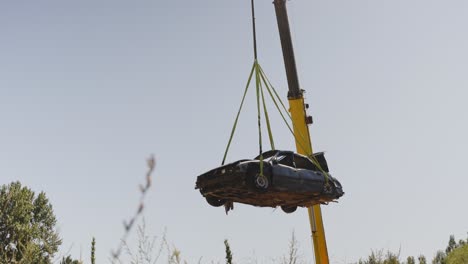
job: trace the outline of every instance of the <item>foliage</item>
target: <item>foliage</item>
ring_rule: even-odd
[[[135,213],[128,221],[124,221],[124,233],[120,243],[117,249],[111,252],[111,263],[121,263],[120,258],[122,251],[125,247],[128,248],[126,241],[139,217],[141,216],[144,210],[144,202],[147,195],[152,185],[152,175],[156,166],[156,162],[154,156],[147,159],[147,164],[148,170],[145,176],[145,183],[139,185],[140,189],[140,199]]]
[[[458,246],[455,240],[455,236],[453,235],[451,235],[449,239],[449,242],[447,247],[445,251],[446,254],[448,254],[452,251]]]
[[[458,251],[458,249],[464,247],[468,242],[468,241],[461,240],[457,243],[454,235],[451,235],[447,246],[444,253],[444,251],[438,251],[432,262],[432,264],[452,264],[448,261],[448,257],[452,252],[457,251],[458,253],[456,254],[460,254],[459,252],[463,252],[462,250]],[[468,261],[466,262],[463,263],[468,263]],[[461,258],[463,259],[463,255]]]
[[[183,261],[181,251],[174,246],[170,246],[167,241],[165,231],[162,237],[158,243],[158,238],[155,236],[150,236],[147,234],[145,221],[143,219],[142,223],[138,225],[137,230],[137,251],[132,251],[126,242],[124,245],[124,249],[130,259],[129,261],[123,262],[120,258],[118,263],[143,264],[151,264],[162,263],[175,264],[188,263],[185,261]],[[167,254],[167,258],[165,260],[161,258],[163,253]]]
[[[466,244],[462,246],[457,248],[456,248],[448,254],[447,259],[447,264],[464,264],[468,263],[468,245]]]
[[[156,247],[156,243],[157,237],[151,237],[147,234],[146,229],[146,223],[143,219],[142,224],[138,225],[137,232],[137,241],[138,239],[137,249],[136,253],[131,250],[127,244],[125,244],[125,248],[127,253],[130,258],[130,264],[156,264],[161,255],[162,251],[165,247],[164,247],[167,243],[164,235],[160,244],[159,247]]]
[[[452,234],[449,239],[448,244],[445,250],[439,250],[436,254],[432,260],[431,264],[468,264],[468,240],[461,240],[457,243],[455,238]],[[358,264],[416,264],[415,258],[411,256],[407,258],[406,262],[399,262],[399,254],[395,254],[388,251],[384,257],[383,250],[378,251],[372,251],[370,256],[364,260],[359,260]],[[426,257],[422,255],[418,256],[418,264],[428,264]]]
[[[383,250],[378,250],[380,251],[372,251],[370,256],[365,260],[359,260],[358,264],[400,264],[399,257],[399,253],[397,254],[393,253],[389,251],[384,255]],[[414,257],[413,260],[414,262]]]
[[[432,263],[433,264],[446,264],[446,255],[443,251],[439,250],[436,254],[436,255],[433,260]]]
[[[299,252],[299,244],[296,238],[294,230],[291,235],[291,238],[289,242],[289,251],[287,256],[282,259],[281,263],[284,264],[295,264],[302,263],[301,261],[300,263]]]
[[[360,259],[358,263],[359,264],[381,264],[383,260],[382,259],[382,251],[380,251],[376,252],[372,250],[371,255],[368,256],[367,260],[364,260]]]
[[[22,187],[20,182],[14,182],[7,185],[2,185],[0,189],[0,255],[2,259],[8,263],[28,263],[47,264],[51,262],[54,255],[58,250],[61,240],[55,228],[56,220],[51,204],[43,192],[36,196],[33,191],[26,187]]]
[[[181,252],[176,248],[174,248],[171,253],[170,256],[168,263],[171,264],[180,264],[182,263],[181,256]],[[186,263],[185,261],[184,263]]]
[[[399,254],[391,253],[393,252],[388,252],[386,256],[386,258],[383,263],[386,264],[397,264],[401,263],[399,261]]]
[[[60,260],[60,264],[82,264],[81,262],[77,260],[73,260],[70,255],[66,257],[63,257],[61,261]]]
[[[227,239],[225,240],[224,241],[225,248],[226,254],[226,264],[230,264],[234,263],[232,261],[233,258],[229,243]]]
[[[95,243],[95,238],[93,237],[91,245],[91,264],[95,264],[95,247],[96,241]]]

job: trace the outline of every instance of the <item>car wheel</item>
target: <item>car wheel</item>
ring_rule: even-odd
[[[206,197],[206,201],[212,206],[217,207],[219,207],[225,204],[226,201],[221,199],[218,199],[214,197]]]
[[[289,214],[295,212],[297,210],[297,206],[281,206],[281,208],[284,212]]]
[[[263,175],[256,175],[254,181],[256,187],[260,189],[267,189],[269,185],[269,181],[267,177]]]

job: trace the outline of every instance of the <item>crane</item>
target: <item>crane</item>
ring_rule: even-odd
[[[295,136],[297,152],[307,156],[312,156],[313,152],[308,125],[312,123],[312,117],[307,115],[306,110],[308,106],[304,101],[304,91],[300,88],[291,36],[286,3],[287,0],[274,0],[274,4],[281,43],[288,84],[288,92],[289,110],[292,118],[294,134],[303,136]],[[321,207],[319,204],[308,208],[308,213],[314,248],[316,264],[329,264],[328,253],[322,216]]]

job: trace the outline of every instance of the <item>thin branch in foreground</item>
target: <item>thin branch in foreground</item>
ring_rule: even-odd
[[[156,164],[155,158],[152,154],[147,160],[147,164],[148,170],[145,179],[145,183],[139,185],[140,191],[140,198],[138,206],[136,211],[132,218],[131,217],[128,221],[124,221],[124,233],[121,239],[121,241],[117,249],[111,252],[111,263],[121,263],[119,258],[126,244],[127,239],[138,218],[142,213],[144,209],[144,202],[147,194],[152,184],[152,175],[154,171]]]

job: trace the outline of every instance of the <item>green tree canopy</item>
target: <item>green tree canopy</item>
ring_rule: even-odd
[[[447,259],[447,264],[464,264],[468,263],[468,245],[464,245],[453,250],[448,254]]]
[[[0,260],[9,263],[25,263],[48,264],[52,262],[52,259],[61,244],[61,240],[55,227],[56,223],[56,219],[52,207],[43,191],[37,195],[27,187],[22,187],[20,182],[14,182],[8,185],[2,185],[0,188]]]

